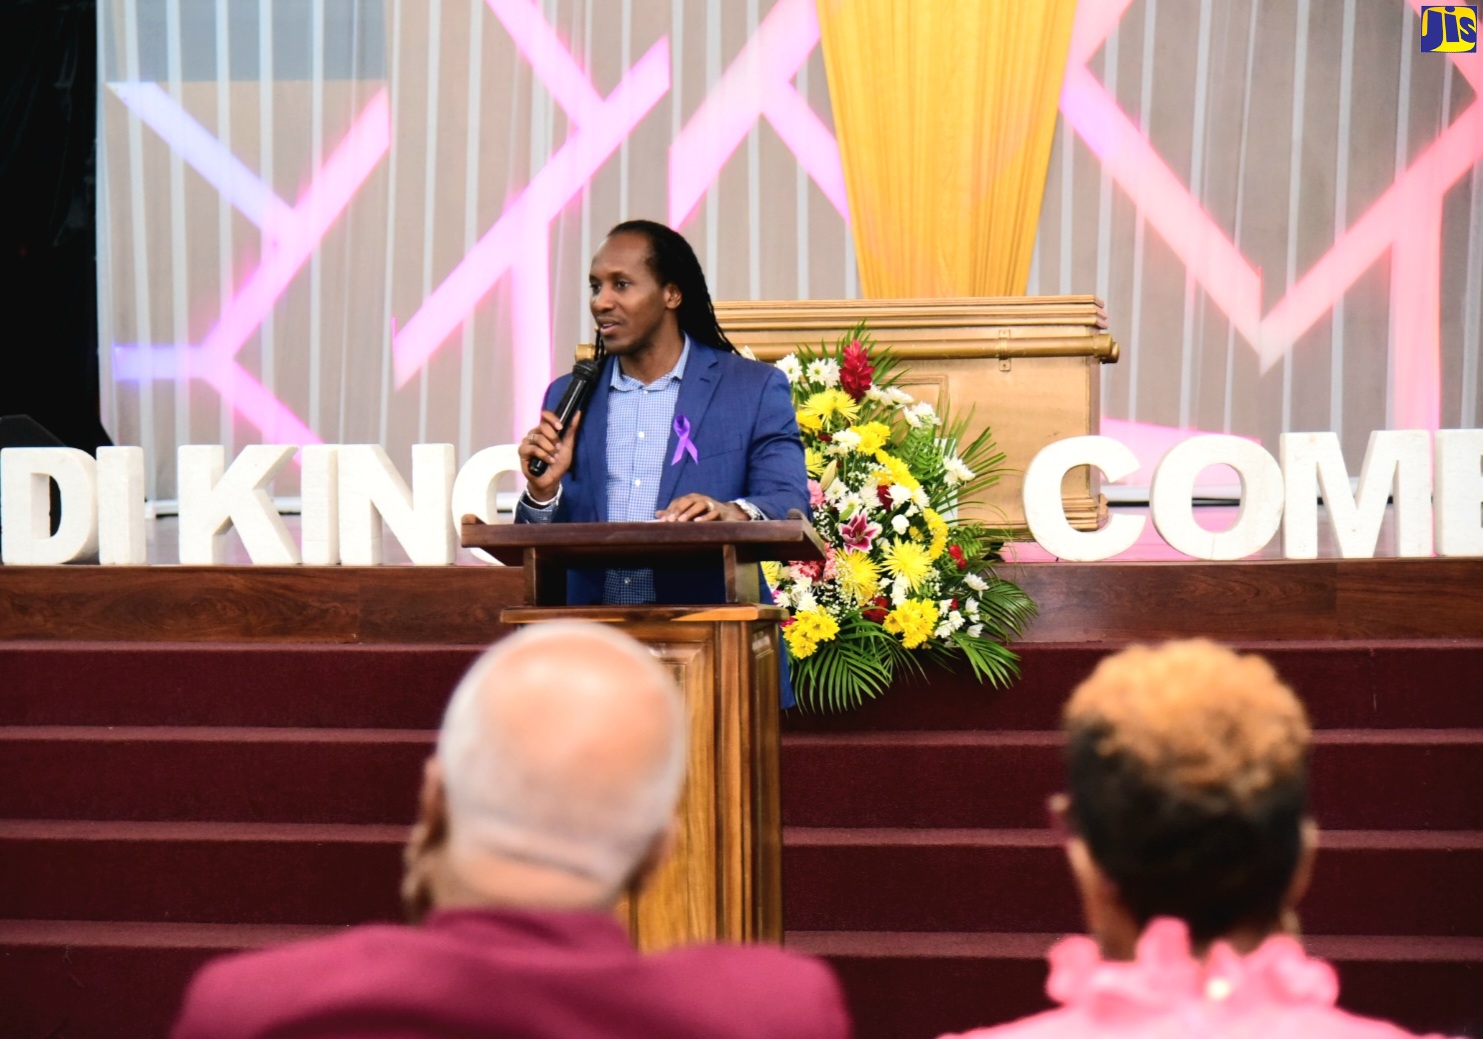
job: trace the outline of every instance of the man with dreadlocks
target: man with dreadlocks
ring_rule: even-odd
[[[590,306],[607,358],[590,401],[564,432],[554,410],[571,376],[560,378],[548,389],[540,424],[524,438],[519,451],[528,484],[516,511],[516,522],[705,521],[785,518],[794,508],[807,515],[809,502],[804,454],[785,375],[775,367],[740,357],[718,325],[702,269],[689,243],[673,229],[648,220],[632,220],[614,226],[594,258],[589,271]],[[567,600],[571,605],[722,602],[722,574],[715,570],[647,570],[570,571]],[[532,475],[528,464],[537,457],[548,464],[543,475]]]

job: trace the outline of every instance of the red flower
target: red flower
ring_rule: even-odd
[[[828,443],[832,443],[833,439],[832,435],[827,433],[819,433],[818,437],[821,442]]]
[[[869,360],[869,356],[859,340],[852,341],[844,350],[842,363],[840,369],[840,385],[856,402],[860,401],[871,387],[874,369]]]
[[[951,557],[955,562],[959,570],[966,570],[967,562],[960,546],[955,544],[950,546],[948,550]]]
[[[889,487],[883,484],[877,486],[877,493],[878,499],[882,507],[889,511],[894,508],[889,492]]]
[[[959,602],[957,598],[953,598],[950,602],[950,611],[954,611],[958,610],[959,606]]]
[[[883,622],[888,612],[890,602],[883,596],[878,596],[872,600],[871,607],[862,610],[862,616],[867,620],[878,623]]]

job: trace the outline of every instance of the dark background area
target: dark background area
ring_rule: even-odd
[[[110,441],[100,422],[96,280],[95,147],[97,68],[96,0],[0,0],[0,323],[0,415],[28,414],[67,444],[91,451]]]

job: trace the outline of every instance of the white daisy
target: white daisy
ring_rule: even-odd
[[[810,362],[807,366],[807,376],[810,381],[828,387],[835,387],[839,385],[839,366],[834,360],[825,358]]]
[[[986,590],[988,586],[986,581],[976,574],[970,573],[963,576],[963,581],[972,589],[978,592],[982,592]]]
[[[784,372],[790,384],[796,383],[803,373],[801,365],[795,354],[790,353],[775,362],[775,366]]]
[[[894,606],[900,606],[906,602],[910,592],[910,586],[908,581],[903,577],[898,577],[893,580],[891,587],[891,601]]]
[[[905,535],[910,528],[910,524],[906,517],[898,514],[892,518],[891,524],[895,532],[899,535]]]
[[[907,414],[914,414],[921,424],[937,425],[940,421],[934,409],[930,403],[922,401],[905,410]]]
[[[984,627],[982,624],[974,624],[967,629],[967,633],[972,637],[981,637],[983,633]]]
[[[973,479],[975,475],[960,459],[954,456],[948,456],[944,458],[945,482],[950,486],[955,486]]]
[[[800,591],[795,594],[795,606],[798,611],[814,610],[818,609],[818,603],[815,597],[811,591],[805,589]]]
[[[899,483],[895,483],[890,486],[888,493],[894,507],[899,507],[912,500],[912,491],[904,485]]]

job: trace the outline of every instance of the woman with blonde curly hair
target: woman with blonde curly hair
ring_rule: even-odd
[[[1351,1015],[1336,1008],[1337,978],[1329,964],[1306,956],[1296,938],[1295,906],[1306,890],[1317,844],[1317,828],[1307,814],[1307,765],[1311,733],[1304,709],[1265,660],[1199,640],[1128,649],[1106,659],[1074,693],[1066,707],[1068,791],[1051,802],[1067,831],[1066,850],[1092,937],[1067,938],[1051,950],[1047,991],[1060,1008],[1003,1026],[967,1034],[974,1039],[1017,1039],[1119,1035],[1146,1037],[1259,1036],[1263,1039],[1402,1039],[1409,1034],[1390,1024]]]

